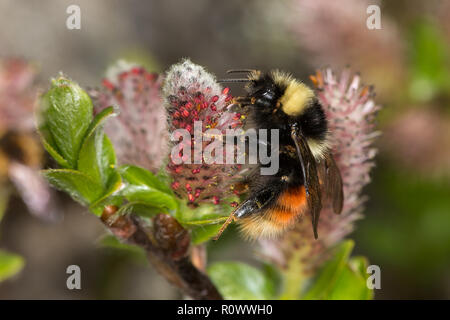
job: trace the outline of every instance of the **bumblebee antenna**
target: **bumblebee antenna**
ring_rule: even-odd
[[[226,71],[227,74],[236,73],[248,73],[255,72],[258,70],[252,69],[233,69]]]
[[[218,82],[251,82],[252,80],[246,78],[242,78],[240,79],[220,79],[216,81]]]

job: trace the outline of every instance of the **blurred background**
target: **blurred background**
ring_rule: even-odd
[[[229,68],[285,69],[308,83],[308,75],[325,65],[339,71],[347,66],[360,73],[364,83],[375,85],[376,102],[384,107],[378,118],[382,137],[376,142],[379,150],[376,167],[372,173],[373,181],[366,190],[368,199],[364,216],[350,236],[356,241],[355,253],[367,256],[371,264],[380,265],[382,289],[375,292],[375,299],[450,299],[450,18],[450,1],[392,1],[358,0],[330,1],[318,0],[246,1],[168,0],[164,1],[106,0],[48,1],[0,0],[0,58],[24,58],[30,65],[16,61],[0,70],[0,85],[5,93],[16,89],[14,97],[0,98],[0,209],[4,207],[0,228],[0,248],[19,257],[17,268],[24,264],[23,271],[0,283],[0,299],[34,298],[79,299],[162,299],[181,298],[178,292],[148,266],[139,252],[121,250],[104,238],[104,228],[96,218],[64,195],[47,190],[36,181],[35,191],[43,193],[40,202],[34,204],[24,189],[34,181],[23,174],[29,168],[46,167],[48,161],[35,139],[32,127],[32,105],[28,95],[47,88],[49,79],[62,71],[84,87],[98,87],[108,66],[120,58],[141,63],[151,71],[162,72],[183,57],[189,57],[221,78]],[[233,259],[257,264],[251,253],[256,249],[241,239],[236,233],[227,233],[222,240],[207,247],[210,261]],[[82,291],[66,289],[66,267],[72,264],[80,265],[82,273]],[[73,3],[81,7],[81,30],[70,30],[66,28],[67,7]],[[366,25],[368,6],[373,4],[381,7],[381,29],[369,30]],[[238,86],[231,86],[235,94],[240,92]],[[15,81],[15,87],[8,87],[11,79]]]

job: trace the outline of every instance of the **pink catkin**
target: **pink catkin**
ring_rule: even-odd
[[[260,241],[262,255],[282,268],[286,268],[290,258],[296,249],[302,249],[302,258],[306,271],[313,271],[326,256],[328,249],[340,242],[343,238],[353,230],[354,221],[361,217],[365,198],[361,195],[363,187],[370,182],[370,171],[374,165],[373,159],[376,154],[376,149],[372,147],[372,142],[379,134],[375,129],[375,116],[380,107],[372,101],[373,93],[372,87],[362,86],[359,75],[352,75],[348,69],[344,70],[339,77],[334,74],[330,68],[319,72],[311,78],[316,88],[317,95],[326,112],[332,139],[334,157],[342,175],[344,187],[344,205],[342,213],[338,215],[334,214],[332,208],[326,207],[321,212],[318,231],[320,239],[314,240],[309,218],[303,218],[293,229],[289,231],[280,239]]]
[[[239,169],[239,165],[227,164],[207,164],[204,157],[201,164],[185,163],[188,159],[181,150],[191,149],[191,162],[193,162],[195,150],[194,129],[194,121],[202,121],[203,138],[207,129],[216,129],[225,142],[226,129],[237,129],[241,127],[242,123],[239,115],[229,110],[232,97],[228,88],[223,88],[216,82],[215,78],[202,67],[194,64],[188,60],[183,60],[182,62],[171,67],[167,74],[163,91],[169,124],[169,130],[171,134],[177,129],[185,129],[191,133],[191,139],[187,141],[174,141],[172,145],[183,159],[183,163],[175,164],[171,156],[167,168],[174,180],[172,187],[174,191],[180,198],[187,199],[189,203],[196,205],[202,203],[220,204],[223,199],[229,198],[234,195],[233,188],[233,177]],[[212,141],[203,141],[202,146],[203,151],[210,145]],[[225,154],[226,150],[224,146],[222,159],[226,159]],[[175,135],[174,138],[180,138]]]
[[[113,73],[108,78],[104,79],[100,90],[91,90],[90,94],[93,98],[96,112],[113,105],[118,111],[117,117],[109,120],[105,127],[105,131],[114,144],[119,163],[136,165],[155,172],[159,169],[167,155],[167,127],[164,108],[160,94],[162,79],[160,75],[146,71],[143,67],[132,65],[122,65],[120,69]]]

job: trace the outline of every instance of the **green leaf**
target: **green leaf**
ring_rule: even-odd
[[[89,205],[102,196],[103,192],[103,187],[94,180],[82,172],[68,169],[51,169],[41,171],[44,177],[56,188],[68,193],[75,200],[85,205]]]
[[[353,272],[360,275],[360,277],[364,279],[365,289],[360,298],[362,300],[369,300],[373,299],[374,295],[374,290],[368,288],[367,285],[367,281],[369,277],[369,275],[367,271],[367,269],[369,265],[368,259],[365,257],[357,256],[359,257],[352,257],[349,261],[348,263]]]
[[[263,270],[264,275],[273,285],[273,295],[275,298],[277,294],[280,290],[282,285],[282,275],[279,269],[279,268],[272,264],[268,263],[264,263],[262,267],[262,272]]]
[[[150,206],[156,207],[167,210],[174,210],[178,207],[176,201],[172,195],[169,195],[156,189],[154,189],[144,185],[127,185],[121,190],[121,194],[127,198],[131,202],[137,202],[144,203]]]
[[[137,166],[127,165],[122,165],[119,170],[122,175],[130,184],[139,185],[143,185],[159,190],[168,194],[173,194],[171,189],[167,185],[165,182],[160,180],[154,175],[149,171],[143,168]]]
[[[167,159],[162,166],[161,166],[156,175],[156,177],[161,183],[161,190],[171,194],[173,194],[173,192],[170,186],[171,181],[172,179],[169,175],[166,170],[167,165],[166,163]]]
[[[100,217],[103,211],[103,210],[106,205],[115,205],[120,206],[123,201],[122,197],[118,195],[119,191],[122,186],[122,179],[119,173],[115,169],[110,175],[106,187],[103,188],[103,192],[99,199],[98,199],[93,203],[91,204],[90,209],[95,214]]]
[[[84,173],[101,185],[106,187],[111,176],[115,170],[116,160],[114,149],[108,137],[103,132],[100,127],[88,135],[80,151],[78,162],[78,170]]]
[[[41,138],[41,140],[45,149],[51,156],[61,167],[66,168],[71,168],[71,165],[61,156],[57,150],[55,150],[53,146],[57,147],[56,146],[56,145],[46,126],[44,126],[39,128],[39,134]]]
[[[198,219],[194,219],[187,221],[180,221],[180,224],[181,223],[187,227],[200,227],[204,226],[215,225],[223,223],[227,220],[228,216],[223,216],[216,214],[208,214],[203,217]]]
[[[141,202],[130,202],[120,207],[118,213],[122,215],[122,214],[126,215],[127,214],[134,213],[140,216],[147,217],[152,217],[159,213],[161,213],[161,208],[149,205],[147,203]]]
[[[222,225],[227,219],[229,214],[226,210],[232,208],[227,204],[220,205],[208,204],[203,204],[195,208],[189,207],[186,202],[181,202],[179,209],[176,213],[175,218],[181,223],[183,227],[191,230],[191,241],[195,244],[199,244],[206,241],[215,236]]]
[[[196,245],[200,244],[209,240],[218,233],[219,229],[221,228],[221,224],[217,224],[200,226],[192,229],[191,234],[191,242]]]
[[[211,204],[202,204],[201,206],[194,208],[189,207],[186,202],[181,202],[179,209],[174,217],[181,223],[183,227],[191,230],[191,241],[195,244],[199,244],[208,240],[216,235],[222,225],[228,217],[223,215],[226,212],[223,206]]]
[[[190,216],[192,220],[185,221],[179,220],[183,227],[191,229],[191,240],[195,245],[205,242],[209,240],[217,234],[222,225],[227,219],[228,217],[213,213],[207,213],[203,214],[203,205],[196,209],[198,215],[199,213],[201,214],[197,217]]]
[[[169,210],[177,210],[178,204],[172,193],[168,193],[166,186],[163,182],[160,181],[149,171],[139,167],[128,165],[124,166],[120,167],[119,171],[127,185],[122,189],[121,193],[131,202],[137,202],[144,203],[150,206],[162,208]]]
[[[88,129],[84,141],[89,136],[93,134],[98,128],[102,126],[105,120],[110,117],[115,115],[114,107],[111,106],[104,109],[96,115],[90,124]]]
[[[368,275],[366,271],[368,264],[367,258],[361,257],[356,257],[349,259],[354,243],[349,240],[344,242],[336,248],[334,257],[325,264],[309,291],[305,294],[304,299],[344,300],[368,300],[373,298],[373,291],[367,287],[367,281]]]
[[[195,208],[190,207],[186,201],[182,202],[180,200],[180,207],[177,213],[176,218],[179,222],[188,226],[195,226],[215,224],[224,222],[229,215],[231,208],[228,204],[224,203],[220,205],[208,204],[203,204]]]
[[[329,300],[370,300],[373,296],[373,291],[367,287],[367,275],[366,271],[368,263],[366,259],[362,257],[358,257],[350,260],[345,266],[337,277],[332,287],[329,291],[327,298]]]
[[[48,135],[46,139],[48,146],[68,162],[71,168],[76,168],[78,155],[80,149],[84,138],[93,118],[93,107],[91,99],[85,91],[77,84],[61,76],[57,79],[53,79],[51,89],[41,98],[41,108],[42,126],[48,130]]]
[[[315,280],[312,286],[306,293],[303,297],[303,299],[311,300],[326,299],[333,288],[333,286],[336,281],[345,267],[346,267],[347,261],[354,246],[354,242],[351,240],[347,240],[342,243],[335,249],[335,253],[332,259],[327,262],[322,268],[319,272],[318,276]]]
[[[21,256],[14,254],[6,252],[7,251],[0,250],[0,282],[1,282],[15,275],[20,272],[23,268],[25,264],[24,260]]]
[[[246,264],[233,262],[219,262],[210,266],[207,271],[211,279],[225,299],[240,300],[248,300],[257,299],[259,300],[272,299],[274,295],[274,284],[259,270]]]
[[[367,280],[368,277],[367,268],[369,265],[368,260],[366,257],[360,256],[355,256],[357,257],[352,257],[348,262],[348,264],[352,270],[359,275]]]

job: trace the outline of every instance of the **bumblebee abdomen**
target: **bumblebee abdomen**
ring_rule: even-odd
[[[294,226],[295,223],[305,210],[307,206],[305,189],[302,185],[285,189],[278,197],[275,201],[273,205],[261,212],[246,217],[239,220],[241,230],[246,237],[251,238],[270,238],[278,236],[286,230]]]
[[[306,196],[305,187],[302,185],[298,186],[292,187],[286,189],[285,191],[281,193],[276,202],[276,206],[286,209],[290,211],[298,212],[300,210],[305,206],[306,202]]]

